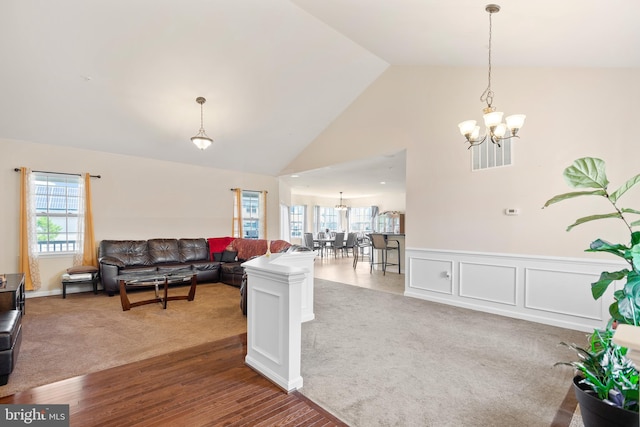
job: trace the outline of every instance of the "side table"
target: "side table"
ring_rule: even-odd
[[[97,285],[99,280],[99,276],[98,272],[93,272],[89,274],[91,274],[91,278],[76,279],[63,277],[61,281],[62,285],[63,295],[63,299],[66,298],[66,287],[69,285],[85,285],[90,284],[92,285],[94,294],[98,293],[97,289]]]
[[[16,273],[12,274],[2,274],[3,278],[5,279],[0,287],[0,312],[12,310],[20,310],[23,316],[25,313],[25,292],[24,285],[25,277],[24,273]]]

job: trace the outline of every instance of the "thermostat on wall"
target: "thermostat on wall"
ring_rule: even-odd
[[[508,215],[519,215],[520,213],[520,209],[518,208],[509,208],[505,209],[505,214]]]

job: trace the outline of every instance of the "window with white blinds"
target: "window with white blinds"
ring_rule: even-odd
[[[470,147],[472,164],[472,171],[504,166],[508,166],[512,164],[512,149],[511,140],[505,140],[501,142],[501,146],[487,141],[479,145]]]

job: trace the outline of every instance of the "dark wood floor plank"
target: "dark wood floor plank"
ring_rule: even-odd
[[[347,425],[297,392],[287,393],[245,365],[246,333],[238,336],[82,376],[69,379],[0,398],[0,404],[70,404],[70,426],[108,427],[117,426],[183,426],[187,427],[212,426],[345,426]]]

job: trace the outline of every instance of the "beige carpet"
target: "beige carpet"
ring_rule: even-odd
[[[197,285],[195,301],[169,301],[167,309],[163,310],[159,303],[135,307],[126,312],[122,311],[119,296],[109,297],[104,294],[82,293],[68,294],[65,300],[61,296],[26,299],[26,314],[23,319],[23,340],[16,367],[10,376],[8,384],[0,387],[0,396],[5,396],[40,385],[79,375],[97,371],[246,332],[246,319],[239,309],[239,289],[221,283]],[[152,293],[145,291],[132,294],[131,301],[148,298]],[[170,288],[170,295],[187,294],[188,287]]]
[[[469,310],[323,280],[315,279],[315,320],[302,324],[302,374],[304,381],[303,394],[352,426],[400,426],[549,427],[565,396],[573,375],[572,368],[553,367],[555,362],[573,358],[571,351],[559,345],[560,341],[581,342],[587,338],[585,333]]]

